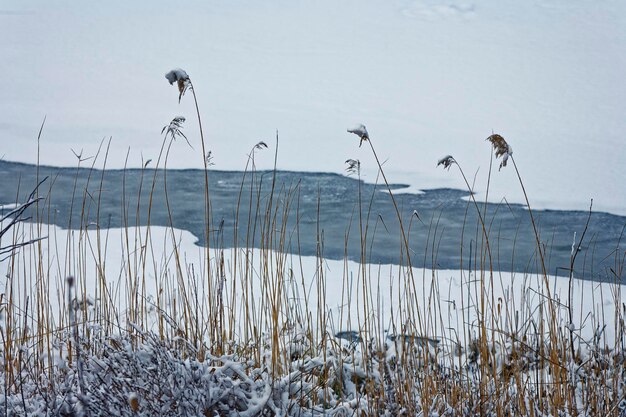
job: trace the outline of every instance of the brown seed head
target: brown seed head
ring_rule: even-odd
[[[497,134],[493,134],[486,139],[486,140],[490,141],[493,146],[495,153],[496,158],[502,157],[499,169],[507,166],[507,162],[509,157],[513,154],[512,148],[501,135]]]
[[[129,395],[129,400],[128,398],[129,405],[132,411],[136,413],[139,409],[139,400],[137,394],[133,393]]]

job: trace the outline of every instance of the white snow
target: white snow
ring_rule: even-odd
[[[188,74],[183,70],[179,68],[169,71],[166,75],[165,73],[165,77],[171,85],[176,82],[180,80],[185,81],[183,80],[188,80],[189,78]]]
[[[3,204],[0,204],[0,210],[12,210],[16,209],[20,207],[20,205],[16,203],[7,203]]]
[[[364,265],[268,252],[226,250],[224,262],[228,276],[223,282],[223,298],[208,292],[202,272],[206,252],[194,244],[196,239],[188,232],[161,227],[120,229],[69,231],[54,226],[23,224],[26,236],[40,237],[43,232],[47,239],[23,248],[13,259],[0,261],[0,273],[6,274],[0,294],[11,294],[11,309],[29,329],[38,330],[37,319],[44,316],[55,322],[66,320],[66,299],[79,295],[72,304],[81,324],[72,333],[62,326],[55,334],[50,355],[55,383],[42,393],[40,379],[46,380],[46,372],[36,377],[29,374],[0,401],[12,413],[35,415],[51,408],[61,414],[87,415],[104,407],[117,415],[151,414],[198,415],[217,402],[240,416],[256,415],[263,409],[281,407],[281,415],[322,415],[313,398],[338,415],[349,415],[367,407],[369,399],[360,393],[359,382],[369,378],[375,383],[394,386],[405,381],[403,367],[417,372],[435,363],[474,375],[479,358],[476,340],[479,331],[480,281],[485,284],[485,314],[492,352],[488,363],[501,375],[510,364],[524,363],[516,368],[522,381],[550,380],[538,347],[547,343],[544,326],[548,326],[546,296],[554,299],[557,332],[572,332],[582,364],[572,360],[564,364],[574,386],[602,368],[603,385],[621,397],[624,385],[610,385],[621,377],[619,365],[600,368],[593,364],[623,357],[623,286],[572,279],[572,311],[569,315],[568,279],[509,273],[477,276],[466,271],[412,269],[415,285],[406,282],[407,276],[394,265]],[[236,338],[241,338],[248,323],[261,332],[260,339],[241,339],[259,353],[261,363],[249,357],[205,351],[185,337],[185,320],[200,319],[199,327],[213,323],[206,300],[222,299]],[[274,374],[271,324],[277,322],[288,368]],[[312,349],[310,337],[319,338],[321,319],[330,335],[345,331],[344,340],[333,338],[323,349]],[[405,316],[412,301],[418,305],[421,334],[403,333],[403,327],[416,315]],[[240,273],[250,257],[252,283],[230,275],[236,264]],[[128,303],[138,299],[147,322],[136,323]],[[165,340],[159,337],[159,319],[167,322]],[[71,361],[67,351],[69,342],[80,347]],[[406,394],[421,407],[418,388]],[[304,316],[313,334],[304,331],[297,324]],[[365,343],[347,340],[366,334],[372,337]],[[96,281],[106,283],[106,292],[97,293]],[[248,294],[251,309],[244,314],[242,306]],[[477,390],[477,380],[470,378],[467,388]],[[370,345],[377,353],[369,356],[363,346]],[[243,398],[237,404],[229,400],[231,394]],[[113,325],[113,335],[99,330]],[[90,340],[85,339],[83,326],[90,330]],[[103,310],[114,312],[107,322]],[[183,358],[178,351],[185,350],[192,355]],[[338,379],[342,383],[340,393],[334,387]],[[70,274],[77,277],[69,284],[65,278]],[[372,366],[384,358],[385,367]],[[368,279],[363,283],[362,271],[366,270]],[[190,304],[180,303],[191,295]],[[74,288],[69,298],[67,284]],[[143,254],[147,268],[141,269]],[[103,352],[94,354],[91,345]],[[184,264],[175,262],[175,253]],[[275,319],[265,316],[270,310]]]
[[[366,128],[367,127],[362,124],[358,124],[351,128],[346,130],[350,133],[356,134],[359,138],[363,139],[364,138],[369,138],[369,136]]]
[[[0,55],[6,63],[0,105],[0,153],[6,160],[37,161],[37,133],[44,116],[48,116],[40,145],[42,164],[74,166],[77,161],[71,149],[93,155],[103,137],[113,136],[107,167],[122,167],[129,146],[131,167],[158,156],[160,128],[180,112],[188,118],[186,130],[194,149],[178,145],[171,150],[168,167],[202,167],[193,100],[186,95],[179,106],[175,89],[169,88],[162,74],[180,65],[193,80],[209,149],[213,152],[215,169],[244,169],[247,151],[261,139],[272,147],[276,129],[280,131],[279,169],[343,172],[346,158],[360,159],[364,180],[375,181],[376,167],[368,147],[357,148],[356,141],[346,140],[345,126],[354,121],[363,122],[392,182],[410,184],[412,188],[465,187],[461,176],[434,167],[440,155],[452,154],[470,177],[477,169],[482,192],[492,152],[485,140],[492,132],[502,134],[516,150],[515,158],[534,208],[587,209],[593,197],[594,209],[626,215],[626,173],[624,132],[626,128],[626,1],[541,0],[525,1],[418,0],[293,2],[282,0],[267,2],[125,2],[118,0],[96,4],[8,0],[0,14]],[[492,176],[490,197],[495,201],[524,202],[514,171],[510,166]],[[260,168],[271,168],[274,158],[269,152],[255,161]]]
[[[146,249],[145,295],[139,287],[140,295],[153,304],[159,295],[159,286],[168,287],[163,277],[180,276],[171,239],[175,235],[178,254],[183,262],[182,271],[204,270],[205,250],[195,245],[197,240],[190,232],[153,226],[147,238],[146,228],[109,229],[98,232],[92,228],[82,233],[44,225],[40,232],[37,227],[26,227],[26,237],[35,238],[44,234],[48,238],[41,241],[41,264],[48,275],[50,298],[45,301],[53,312],[62,310],[66,299],[65,276],[76,276],[76,288],[86,288],[86,300],[79,294],[78,303],[86,302],[93,306],[97,297],[98,277],[105,276],[109,289],[114,289],[109,296],[124,320],[126,314],[129,276],[128,271],[141,272],[136,263],[140,253]],[[398,317],[406,316],[405,303],[414,296],[428,324],[429,334],[421,335],[450,342],[459,337],[462,344],[466,344],[464,328],[476,326],[479,307],[481,275],[470,271],[413,269],[416,286],[409,285],[397,265],[372,265],[367,265],[369,301],[374,300],[380,332],[392,332],[391,317],[395,317],[395,325],[399,326]],[[269,260],[269,267],[287,271],[292,270],[296,275],[283,277],[286,287],[293,285],[296,292],[290,296],[301,298],[288,304],[303,307],[307,304],[316,329],[320,311],[325,311],[333,333],[357,330],[368,318],[363,316],[362,266],[353,261],[324,259],[322,263],[325,293],[322,299],[318,297],[319,261],[314,257],[300,257],[271,252],[263,255],[255,248],[247,254],[256,279],[250,285],[257,305],[262,305],[269,288],[261,282],[262,269],[259,263],[264,256]],[[563,328],[576,330],[583,345],[590,344],[599,331],[601,346],[615,346],[615,316],[621,317],[620,309],[626,286],[576,279],[572,281],[572,321],[567,312],[569,282],[568,278],[548,276],[549,296],[562,306],[557,312],[557,324]],[[488,272],[481,277],[485,281],[489,315],[495,314],[499,326],[526,333],[531,322],[541,321],[538,315],[547,296],[546,282],[541,276],[506,272],[494,272],[492,277]],[[10,268],[14,267],[20,277],[17,281],[22,282],[25,273],[31,286],[29,293],[35,294],[38,269],[28,266],[40,260],[32,245],[22,249],[14,264],[7,259],[0,263],[1,276],[12,277]],[[204,280],[190,281],[188,275],[182,272],[185,287],[197,293],[201,301],[207,297]],[[234,281],[238,289],[237,299],[242,299],[240,278],[229,277],[224,283],[224,300],[231,300]],[[228,271],[233,271],[235,251],[227,249],[224,261]],[[246,254],[243,249],[238,249],[237,269],[241,272]],[[9,293],[8,288],[17,278],[6,279],[0,292]],[[172,292],[172,296],[186,290],[181,286]],[[82,253],[79,259],[72,259],[71,253]],[[235,319],[243,328],[246,320]],[[239,302],[237,315],[244,314]],[[160,303],[169,303],[173,300],[164,298]],[[142,247],[148,241],[153,249]],[[400,299],[399,294],[404,291],[410,291]],[[105,250],[98,251],[98,241]],[[197,305],[201,309],[206,309],[206,305]],[[243,334],[241,327],[236,333]]]

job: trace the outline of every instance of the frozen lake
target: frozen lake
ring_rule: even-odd
[[[209,147],[213,152],[216,170],[242,170],[250,148],[261,139],[270,143],[278,128],[281,138],[278,166],[281,170],[342,173],[347,158],[361,159],[365,180],[375,182],[377,169],[368,149],[359,148],[345,129],[356,123],[366,123],[390,179],[416,189],[465,188],[462,178],[435,169],[437,159],[451,153],[471,176],[478,169],[476,191],[484,192],[491,151],[483,140],[494,131],[510,141],[534,208],[586,210],[592,197],[597,210],[626,216],[626,150],[623,133],[626,129],[626,1],[535,0],[522,2],[494,0],[476,1],[466,0],[318,1],[314,2],[270,1],[137,2],[111,1],[99,4],[8,0],[0,10],[0,54],[4,61],[0,108],[0,159],[58,166],[75,166],[74,151],[92,157],[103,138],[113,137],[107,167],[140,166],[147,159],[156,160],[161,142],[159,132],[176,115],[188,117],[185,130],[194,148],[174,146],[169,159],[170,168],[202,168],[194,104],[188,95],[178,104],[178,92],[167,84],[163,74],[175,67],[184,68],[194,80]],[[491,180],[492,201],[524,202],[514,171],[505,169]],[[256,160],[260,168],[273,168],[273,156],[270,151]],[[48,117],[40,143],[35,140],[44,115]]]
[[[314,257],[318,252],[318,235],[322,236],[322,256],[332,259],[360,260],[358,217],[359,182],[355,178],[334,174],[278,171],[276,177],[275,201],[280,201],[276,228],[286,227],[285,246],[273,248]],[[39,178],[50,177],[40,190],[46,200],[41,210],[43,222],[65,227],[71,222],[73,229],[95,223],[104,228],[147,224],[147,207],[154,170],[96,170],[44,167],[39,168]],[[419,194],[396,194],[406,226],[410,225],[410,237],[413,266],[437,269],[476,268],[481,258],[475,254],[482,237],[474,206],[466,201],[467,192],[453,189],[432,189]],[[535,253],[536,246],[527,210],[523,206],[504,202],[500,204],[487,204],[485,217],[490,233],[494,270],[537,273],[540,269]],[[610,268],[615,268],[615,250],[623,251],[623,234],[626,217],[594,211],[575,268],[575,275],[581,279],[610,280]],[[363,217],[367,216],[370,199],[369,232],[366,259],[368,263],[392,264],[399,262],[401,241],[396,215],[388,195],[380,185],[361,183]],[[575,231],[579,240],[589,213],[582,211],[537,210],[536,216],[542,241],[545,245],[549,274],[567,275]],[[167,170],[167,184],[174,228],[190,231],[198,240],[197,244],[204,245],[203,175],[201,170]],[[237,202],[243,178],[243,172],[213,171],[209,173],[212,208],[211,246],[233,247]],[[250,201],[251,177],[249,172],[244,182],[239,214],[238,247],[245,247],[247,231],[256,228],[255,239],[251,246],[259,247],[263,219],[270,192],[273,175],[271,171],[256,172]],[[0,204],[13,204],[19,188],[20,201],[24,201],[36,183],[36,166],[0,161],[0,177],[15,179],[0,183]],[[159,171],[152,204],[151,225],[170,226],[163,183],[163,171]],[[138,217],[137,206],[142,177],[143,181]],[[283,211],[287,201],[291,205],[283,217]],[[461,240],[463,236],[463,259],[461,259]],[[76,183],[74,203],[71,198]],[[98,193],[102,179],[102,194]],[[81,222],[84,198],[84,215]]]

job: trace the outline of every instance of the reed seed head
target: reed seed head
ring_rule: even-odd
[[[449,171],[450,166],[454,163],[456,163],[455,159],[450,155],[447,155],[439,160],[437,164],[437,166],[442,165],[444,169],[448,169]]]
[[[360,137],[360,142],[359,146],[360,148],[363,142],[364,141],[369,140],[369,135],[365,125],[361,124],[357,125],[351,129],[347,129],[348,132],[356,135]]]
[[[182,131],[182,128],[185,121],[185,117],[179,116],[175,116],[172,120],[168,125],[164,126],[161,133],[165,133],[167,135],[171,135],[173,139],[177,139],[178,137],[182,137],[186,140],[189,145],[193,149],[189,141]]]
[[[179,102],[187,89],[191,87],[191,82],[190,78],[186,72],[180,68],[176,68],[165,74],[166,78],[171,86],[176,82],[178,87],[179,93]]]
[[[260,141],[253,147],[256,149],[260,150],[268,148],[268,146],[264,141]]]
[[[506,167],[509,156],[513,154],[512,148],[501,135],[497,134],[493,134],[486,139],[486,140],[490,141],[493,146],[495,153],[496,158],[502,156],[502,160],[499,167],[499,171],[502,167]]]
[[[354,174],[359,174],[360,172],[360,161],[358,160],[353,159],[349,159],[344,162],[347,164],[346,172],[347,171],[349,175]]]

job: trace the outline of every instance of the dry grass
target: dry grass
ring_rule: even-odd
[[[475,248],[458,248],[470,265],[459,265],[461,296],[452,310],[442,271],[415,270],[408,238],[414,219],[402,218],[381,164],[378,168],[394,205],[399,227],[397,265],[389,269],[366,263],[378,222],[371,210],[371,196],[363,195],[359,186],[353,224],[346,225],[346,253],[349,233],[358,233],[362,260],[354,271],[346,260],[341,283],[330,286],[324,259],[324,240],[318,212],[318,251],[314,270],[306,270],[298,251],[299,223],[289,223],[289,212],[298,210],[299,184],[279,184],[274,174],[270,194],[261,193],[263,178],[256,172],[255,153],[268,148],[264,142],[253,146],[244,171],[235,215],[234,248],[221,246],[219,235],[229,232],[212,221],[208,180],[204,191],[206,247],[196,263],[180,251],[181,233],[172,227],[170,200],[165,199],[171,222],[164,235],[151,226],[152,196],[160,174],[167,194],[167,154],[183,123],[165,130],[161,154],[153,169],[142,168],[142,185],[150,188],[149,211],[140,214],[141,193],[127,197],[124,185],[123,224],[119,241],[112,241],[109,229],[85,221],[102,203],[85,189],[74,189],[72,206],[81,211],[81,224],[68,224],[71,232],[59,237],[49,224],[50,194],[36,192],[29,201],[37,201],[33,222],[14,222],[4,229],[1,243],[8,247],[7,275],[0,293],[3,409],[6,415],[33,413],[33,403],[44,404],[49,415],[96,414],[105,409],[121,415],[321,415],[362,415],[539,416],[586,415],[623,416],[626,411],[626,359],[622,289],[624,253],[616,250],[612,291],[584,295],[598,298],[595,307],[610,299],[615,311],[590,311],[590,326],[597,330],[592,339],[585,339],[579,329],[570,327],[574,296],[562,301],[553,293],[544,263],[545,243],[541,239],[530,210],[530,220],[537,242],[536,273],[522,276],[524,292],[495,295],[503,276],[493,269],[494,245],[488,232],[490,212],[472,194],[466,210],[475,210],[479,221],[463,228],[474,235]],[[434,217],[427,226],[432,233],[422,255],[436,257],[440,224]],[[489,136],[498,157],[512,158],[509,145],[500,135]],[[602,332],[608,315],[613,317],[615,341],[608,346]],[[342,289],[340,308],[328,306],[328,290]],[[363,125],[356,133],[378,160],[372,140]],[[117,269],[107,264],[112,248],[121,248],[121,266]],[[455,162],[471,193],[472,188],[456,160],[450,156],[438,162],[447,169]],[[348,159],[348,170],[360,179],[360,162]],[[203,138],[204,177],[209,175]],[[136,225],[129,221],[131,211],[136,211]],[[246,216],[240,215],[243,202],[247,201]],[[47,235],[47,245],[38,239]]]

